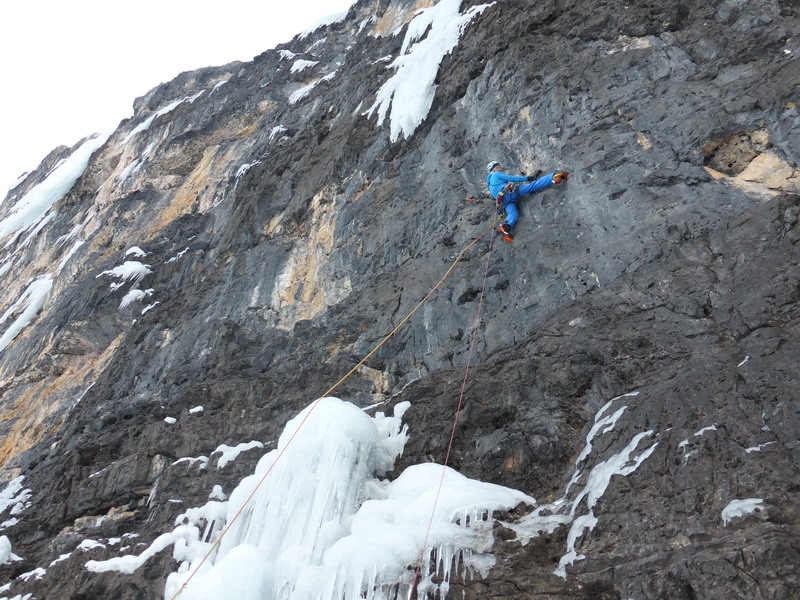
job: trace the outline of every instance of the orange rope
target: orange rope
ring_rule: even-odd
[[[374,348],[349,371],[314,402],[290,438],[239,509],[225,527],[211,547],[176,593],[172,596],[171,600],[175,600],[185,590],[189,583],[203,565],[217,548],[226,534],[241,515],[260,487],[292,442],[311,414],[323,398],[328,396],[347,379],[384,345],[424,304],[447,278],[466,252],[482,238],[488,232],[494,230],[494,222],[461,251],[443,276],[430,291],[398,325]],[[451,445],[455,429],[455,425],[451,436]],[[481,304],[483,300],[483,292],[481,298]]]

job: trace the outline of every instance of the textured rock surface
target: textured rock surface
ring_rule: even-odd
[[[334,393],[361,406],[409,400],[410,441],[400,465],[444,459],[478,309],[480,321],[450,464],[466,475],[522,489],[545,505],[580,491],[568,485],[577,467],[597,468],[645,433],[636,449],[655,448],[631,475],[613,477],[593,510],[598,524],[578,537],[575,550],[586,557],[553,574],[568,546],[569,523],[521,544],[499,516],[496,566],[486,580],[457,582],[452,597],[477,598],[792,598],[800,595],[800,508],[798,504],[800,300],[798,163],[800,159],[800,10],[790,0],[650,1],[627,6],[583,1],[496,2],[474,19],[440,67],[432,109],[413,135],[391,143],[388,124],[364,115],[390,73],[383,58],[400,53],[404,27],[424,1],[359,1],[347,19],[243,63],[184,74],[135,101],[135,117],[120,124],[39,232],[2,239],[3,311],[9,311],[30,280],[49,272],[55,283],[36,319],[0,353],[0,426],[5,480],[21,475],[32,495],[17,524],[3,528],[22,560],[0,566],[9,596],[31,593],[37,598],[159,598],[174,561],[165,550],[131,575],[89,573],[85,561],[118,555],[118,548],[75,550],[80,541],[136,533],[144,544],[168,529],[184,507],[202,505],[215,483],[230,491],[262,453],[251,450],[223,469],[173,462],[181,457],[207,456],[219,445],[261,439],[269,449],[287,420],[356,365],[425,297],[465,246],[490,226],[493,209],[483,190],[484,165],[491,158],[525,172],[564,168],[574,173],[569,182],[527,200],[513,245],[491,243],[487,235],[470,248],[426,305]],[[1,218],[70,151],[58,148],[3,204]],[[153,272],[112,292],[107,271],[134,258]],[[580,456],[599,410],[613,399],[610,412],[626,407],[613,428],[595,437],[587,456]],[[733,499],[762,498],[759,511],[725,523],[721,512]],[[131,288],[152,290],[146,298],[119,307]],[[16,577],[39,567],[48,568],[42,579]],[[137,259],[125,253],[134,246],[148,254]],[[297,59],[317,62],[293,73]]]

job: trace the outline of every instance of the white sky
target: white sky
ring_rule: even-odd
[[[160,83],[173,79],[179,72],[241,60],[247,61],[319,22],[323,17],[346,10],[356,0],[293,0],[284,3],[273,0],[230,0],[211,2],[192,0],[140,0],[136,3],[107,0],[10,0],[0,3],[0,77],[3,83],[0,93],[0,200],[8,188],[23,172],[32,170],[57,145],[71,146],[90,133],[112,131],[122,119],[132,115],[133,101]]]

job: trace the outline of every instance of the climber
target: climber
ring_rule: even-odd
[[[500,163],[493,161],[487,165],[487,175],[486,182],[490,193],[497,203],[498,214],[506,213],[505,221],[498,227],[498,231],[508,243],[512,241],[512,230],[519,217],[517,203],[521,197],[546,189],[555,184],[560,184],[568,179],[569,173],[565,172],[550,173],[539,177],[535,176],[512,176],[503,172]]]

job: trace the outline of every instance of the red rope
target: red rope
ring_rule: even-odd
[[[481,292],[475,320],[472,331],[466,366],[462,383],[457,407],[454,416],[453,423],[442,471],[426,533],[415,570],[415,575],[413,583],[409,591],[409,600],[413,597],[417,586],[425,552],[442,488],[451,453],[460,413],[462,407],[477,335],[478,327],[483,306],[487,280],[494,239],[492,235],[489,244]],[[492,230],[495,228],[493,223]]]

